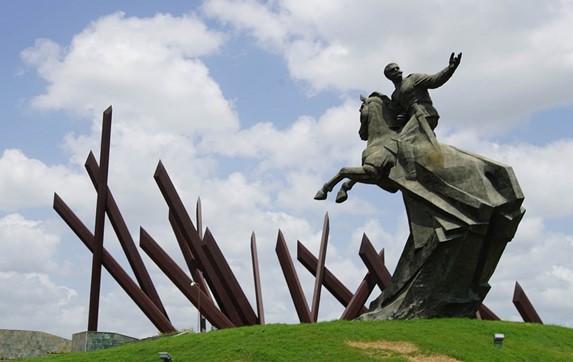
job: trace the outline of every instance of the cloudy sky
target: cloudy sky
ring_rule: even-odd
[[[184,1],[5,1],[0,17],[0,103],[1,107],[0,166],[0,328],[41,330],[66,337],[87,327],[91,254],[52,209],[53,193],[57,192],[93,231],[96,195],[83,166],[90,149],[99,156],[102,112],[110,105],[114,106],[109,185],[136,241],[141,225],[184,267],[168,221],[167,207],[152,176],[159,160],[163,161],[190,213],[201,196],[204,224],[210,228],[254,305],[249,246],[251,231],[257,236],[267,323],[298,321],[274,250],[279,227],[283,232],[294,259],[297,239],[317,254],[324,215],[329,212],[331,234],[326,264],[353,291],[366,271],[357,254],[362,234],[366,233],[378,250],[385,247],[388,269],[393,270],[409,233],[401,197],[371,186],[356,185],[345,204],[312,200],[316,190],[342,166],[359,164],[364,143],[357,137],[359,96],[376,90],[388,94],[394,89],[381,73],[385,63],[398,62],[405,72],[432,73],[446,67],[451,51],[463,52],[463,61],[451,81],[431,94],[442,118],[436,131],[439,140],[512,165],[525,195],[526,215],[498,265],[486,304],[504,320],[521,320],[511,301],[515,280],[520,282],[544,322],[573,327],[573,204],[569,186],[573,177],[573,44],[573,2],[569,0],[534,2],[504,0],[456,1],[234,1],[216,0],[199,3]],[[99,329],[145,338],[158,331],[104,270],[102,284]],[[144,254],[145,261],[176,329],[197,328],[197,312]],[[324,291],[319,320],[337,319],[343,308]],[[108,223],[105,246],[123,265],[127,263]],[[301,266],[298,270],[310,304],[313,280]]]

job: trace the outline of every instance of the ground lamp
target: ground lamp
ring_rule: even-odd
[[[501,348],[504,340],[504,334],[499,333],[495,333],[493,339],[493,345],[498,348]]]
[[[159,358],[164,362],[171,362],[173,361],[172,358],[168,352],[159,352]]]

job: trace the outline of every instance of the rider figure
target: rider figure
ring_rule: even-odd
[[[439,115],[433,104],[429,94],[428,89],[434,89],[439,87],[449,80],[459,65],[463,54],[459,53],[457,57],[452,53],[447,67],[434,75],[420,74],[411,74],[405,78],[402,77],[402,72],[397,64],[393,63],[388,64],[384,69],[384,75],[395,84],[395,90],[392,94],[392,101],[399,106],[409,119],[415,116],[420,117],[424,117],[432,130],[437,126]]]
[[[400,143],[399,141],[400,155],[399,159],[403,162],[406,180],[416,180],[415,159],[416,161],[414,140],[419,131],[419,127],[428,127],[431,129],[427,132],[432,132],[438,124],[439,115],[433,104],[429,94],[428,89],[434,89],[439,87],[449,80],[459,65],[463,54],[459,53],[457,57],[453,52],[449,60],[449,65],[438,73],[432,75],[422,74],[411,74],[405,78],[402,77],[402,72],[396,63],[390,63],[384,69],[384,75],[395,84],[395,90],[392,95],[392,100],[394,104],[405,116],[406,124],[400,133]]]

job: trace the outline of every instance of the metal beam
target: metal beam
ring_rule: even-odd
[[[349,302],[340,319],[345,320],[352,320],[356,318],[367,311],[364,305],[370,295],[377,284],[374,275],[369,271],[368,271],[359,285],[350,302]],[[384,265],[384,249],[382,249],[378,255],[378,259],[380,264]],[[363,238],[369,239],[364,233]]]
[[[161,161],[158,164],[154,177],[169,208],[171,221],[180,231],[191,251],[220,308],[235,325],[241,326],[242,322],[232,302],[232,295],[228,295],[222,283],[210,262],[201,247],[202,241],[173,184],[166,170]]]
[[[311,309],[311,317],[313,322],[317,322],[319,309],[322,286],[324,281],[325,265],[326,254],[329,234],[330,227],[329,226],[329,220],[328,213],[326,213],[324,218],[323,225],[319,254],[317,265],[317,269],[314,288],[312,304]]]
[[[203,240],[203,226],[202,217],[201,200],[199,196],[196,205],[196,217],[197,231],[200,239]],[[206,287],[206,283],[200,270],[198,270],[198,274],[199,274],[198,278],[194,277],[195,281],[199,282],[197,279],[201,280],[200,286],[205,293],[211,298],[210,292]],[[206,332],[206,320],[203,315],[199,314],[199,328],[201,332]]]
[[[478,319],[487,320],[500,320],[500,318],[484,304],[481,304],[476,314],[476,315]]]
[[[140,230],[140,246],[164,273],[180,290],[199,311],[201,314],[205,315],[212,325],[220,329],[233,327],[235,326],[214,304],[201,289],[198,285],[193,282],[186,274],[169,256],[149,234],[142,228]]]
[[[257,310],[258,317],[257,322],[261,325],[265,325],[264,311],[262,293],[260,277],[258,257],[257,250],[255,232],[254,234],[254,230],[251,235],[251,257],[253,269],[254,284],[255,290]]]
[[[374,278],[379,287],[383,290],[391,284],[391,275],[388,271],[384,264],[385,263],[380,263],[379,257],[370,241],[364,233],[363,238],[360,246],[359,255]]]
[[[330,293],[345,307],[349,304],[353,296],[352,292],[325,266],[324,275],[324,282],[323,284]],[[299,240],[297,246],[297,259],[312,275],[316,275],[318,260]],[[366,308],[362,307],[361,311],[362,313],[366,312]]]
[[[102,133],[100,151],[100,162],[101,166],[98,175],[98,180],[96,210],[95,219],[94,246],[92,264],[92,268],[90,294],[88,322],[88,331],[97,331],[98,321],[100,292],[101,286],[101,271],[103,255],[103,248],[106,202],[110,144],[111,132],[112,108],[111,106],[103,112]]]
[[[169,333],[177,331],[169,320],[153,302],[137,285],[108,252],[104,249],[102,255],[102,264],[110,274],[155,326],[163,333]],[[86,246],[92,253],[94,249],[94,236],[58,195],[54,193],[54,201],[53,208]]]
[[[303,291],[294,266],[281,230],[279,230],[277,239],[276,252],[292,298],[299,318],[300,322],[305,323],[312,323],[312,319],[310,313]]]
[[[195,282],[198,283],[203,292],[208,295],[209,299],[212,300],[206,281],[204,279],[199,267],[198,261],[195,258],[190,248],[184,235],[181,231],[175,220],[175,218],[171,211],[169,214],[169,220],[177,240],[179,246],[185,261],[192,277]]]
[[[513,303],[525,322],[544,324],[522,288],[516,280],[513,298]]]
[[[226,294],[232,303],[234,311],[237,311],[241,320],[241,325],[255,325],[257,322],[257,317],[245,294],[236,278],[223,254],[209,229],[207,228],[204,235],[202,247],[212,268],[225,289]]]
[[[176,217],[170,209],[169,219],[183,255],[194,280],[199,286],[203,290],[210,300],[214,300],[211,296],[210,292],[205,292],[211,290],[222,312],[231,320],[234,325],[239,326],[243,325],[241,318],[233,303],[232,295],[229,295],[223,283],[206,256],[202,259],[207,271],[203,274],[200,269],[200,263],[191,250],[191,244],[176,222]],[[198,249],[204,256],[204,251],[200,248]],[[208,279],[202,279],[204,276],[208,276]]]
[[[108,186],[107,190],[106,209],[111,224],[116,234],[129,263],[140,286],[143,291],[164,314],[168,318],[166,311],[159,296],[132,237],[116,202],[111,191]],[[98,181],[97,176],[99,171],[99,167],[94,155],[90,152],[85,164],[86,169],[94,186],[98,189]]]

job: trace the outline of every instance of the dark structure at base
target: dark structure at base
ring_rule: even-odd
[[[106,332],[85,331],[83,332],[75,333],[72,337],[71,352],[86,352],[105,349],[122,345],[138,341],[138,339],[116,333]]]
[[[410,226],[411,232],[392,278],[392,284],[371,304],[369,314],[362,315],[361,319],[400,319],[446,317],[474,317],[490,288],[489,281],[508,242],[513,238],[524,212],[522,206],[523,196],[511,168],[479,156],[440,144],[439,155],[443,160],[440,168],[430,170],[416,163],[417,181],[408,181],[397,172],[391,172],[390,178],[396,181],[402,191]]]
[[[71,341],[67,339],[43,332],[36,331],[0,329],[0,360],[10,360],[17,359],[41,357],[53,354],[57,354],[70,352],[71,348]]]

